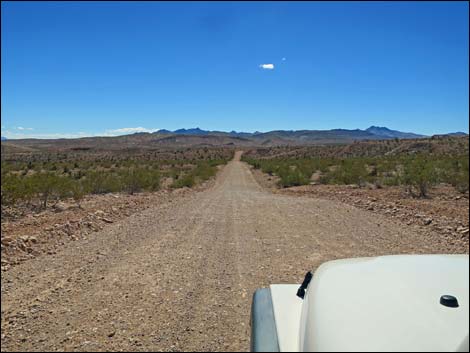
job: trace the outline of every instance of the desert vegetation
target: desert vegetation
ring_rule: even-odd
[[[373,157],[352,157],[346,158],[330,157],[296,158],[261,158],[247,157],[243,159],[254,167],[268,174],[279,176],[279,187],[285,187],[305,185],[312,183],[329,184],[355,184],[361,186],[373,185],[378,187],[402,185],[410,195],[417,197],[426,197],[430,188],[439,183],[444,183],[452,185],[461,193],[467,193],[469,189],[469,158],[468,154],[456,156],[423,154]]]
[[[8,155],[2,155],[1,174],[1,196],[2,212],[4,206],[21,205],[38,210],[47,208],[51,202],[66,199],[74,199],[78,206],[85,195],[93,194],[117,193],[121,192],[132,194],[143,191],[155,191],[161,189],[163,180],[167,181],[166,185],[172,188],[192,187],[206,180],[215,175],[218,165],[225,164],[232,156],[233,152],[229,149],[217,148],[203,148],[199,149],[183,149],[161,152],[147,152],[138,154],[126,153],[91,154],[86,151],[65,153],[16,154]]]

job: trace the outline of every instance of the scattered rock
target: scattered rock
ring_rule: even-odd
[[[58,203],[54,205],[54,210],[57,212],[61,212],[66,211],[69,207],[65,204],[62,202],[58,202]]]
[[[9,245],[10,244],[14,241],[13,238],[9,237],[2,237],[1,240],[1,244],[5,245]]]
[[[433,219],[431,218],[425,218],[423,223],[425,224],[423,225],[430,225],[433,221]]]

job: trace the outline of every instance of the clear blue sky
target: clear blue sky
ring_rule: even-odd
[[[400,130],[429,134],[468,130],[469,106],[469,6],[467,2],[330,2],[295,3],[201,2],[164,3],[160,2],[45,2],[3,2],[1,18],[1,72],[2,134],[11,137],[34,136],[68,136],[123,133],[127,131],[198,127],[211,130],[264,131],[279,129],[295,129],[366,128],[372,124]],[[261,64],[274,64],[274,70],[262,69]]]

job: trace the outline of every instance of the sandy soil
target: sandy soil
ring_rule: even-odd
[[[43,254],[2,273],[1,290],[1,350],[125,350],[136,351],[219,350],[244,351],[249,349],[249,322],[251,298],[254,289],[274,283],[299,283],[306,272],[331,259],[403,253],[447,253],[447,246],[427,242],[421,233],[381,214],[376,214],[337,201],[272,193],[261,187],[255,180],[248,166],[240,161],[238,155],[224,168],[211,188],[204,192],[183,194],[113,223],[83,239],[67,243],[53,255]]]
[[[399,222],[404,226],[412,227],[414,232],[420,232],[427,243],[433,243],[436,248],[441,249],[446,248],[447,253],[469,253],[469,193],[462,194],[450,185],[441,184],[433,187],[426,198],[417,198],[408,194],[403,187],[396,186],[377,188],[370,184],[364,188],[356,185],[324,185],[318,184],[284,188],[277,187],[277,183],[279,179],[277,176],[270,176],[256,169],[250,168],[257,182],[272,193],[303,197],[311,197],[317,199],[323,199],[341,202],[359,208],[366,210],[373,214],[378,213]]]

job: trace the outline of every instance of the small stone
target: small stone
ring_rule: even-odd
[[[68,208],[69,207],[65,204],[61,202],[60,202],[54,205],[54,207],[55,211],[58,212],[62,212],[67,210]]]
[[[13,242],[13,238],[9,237],[2,237],[1,239],[1,243],[4,245],[8,245]]]

